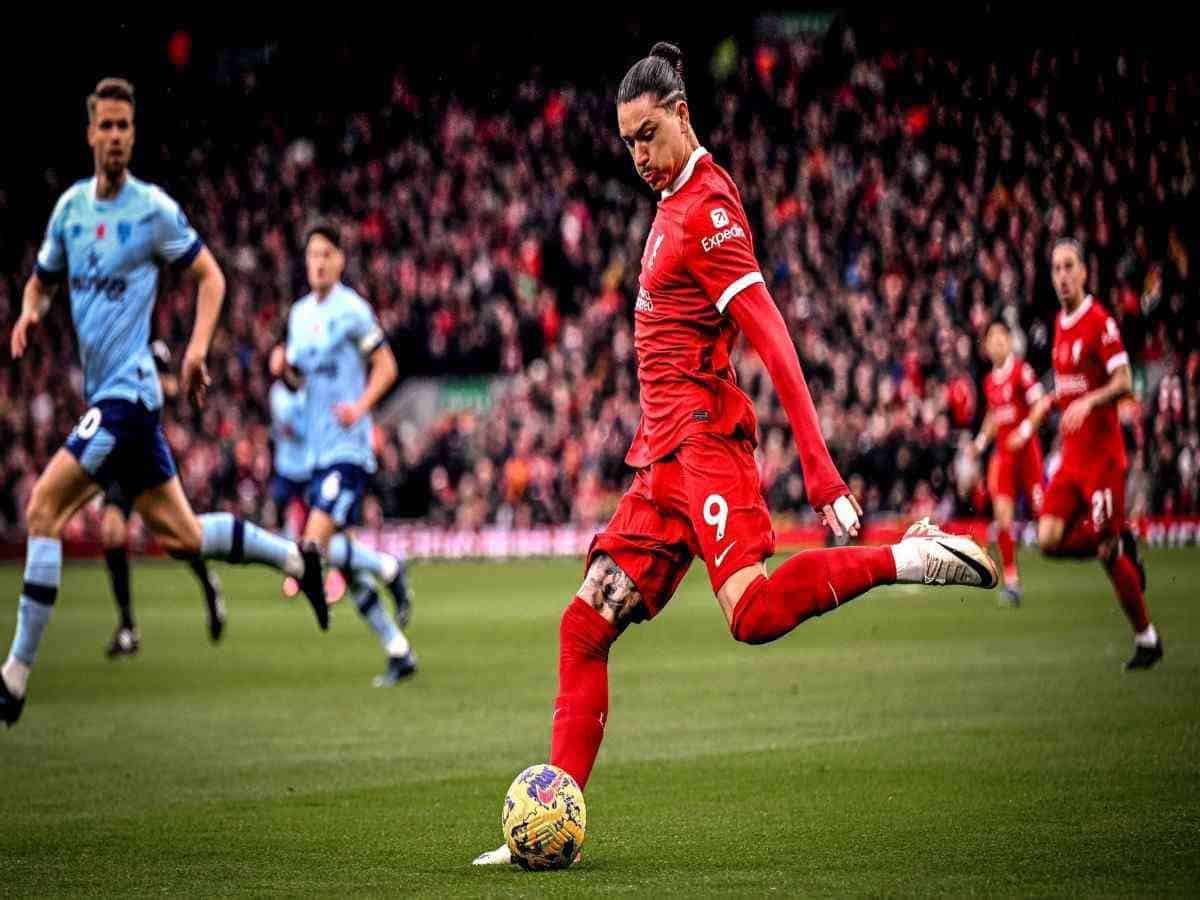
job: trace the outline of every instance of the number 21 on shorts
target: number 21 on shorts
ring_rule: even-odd
[[[1111,518],[1113,511],[1113,504],[1112,489],[1096,490],[1092,496],[1092,513],[1093,525],[1098,529]]]

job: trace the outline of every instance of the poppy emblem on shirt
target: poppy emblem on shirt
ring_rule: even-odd
[[[96,231],[96,235],[97,239],[104,239],[106,232],[106,224],[102,222],[97,225]]]
[[[710,210],[710,217],[715,228],[724,228],[728,226],[729,222],[729,218],[727,212],[722,208],[718,207]]]

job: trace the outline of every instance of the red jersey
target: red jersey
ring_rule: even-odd
[[[723,313],[739,291],[764,280],[755,257],[752,238],[736,185],[703,148],[697,148],[672,186],[663,192],[644,248],[635,313],[635,339],[642,417],[625,462],[638,469],[670,455],[686,437],[698,433],[741,434],[754,443],[757,439],[757,423],[752,402],[738,386],[730,355],[737,332],[736,324]]]
[[[1004,449],[1010,435],[1028,415],[1031,407],[1039,400],[1044,392],[1033,369],[1027,362],[1011,355],[1004,364],[995,368],[985,377],[983,387],[989,410],[996,433],[995,438],[996,446]]]
[[[1088,296],[1073,314],[1060,313],[1056,320],[1053,359],[1055,378],[1055,403],[1062,411],[1084,394],[1104,386],[1117,368],[1130,363],[1117,324],[1103,308]],[[1079,430],[1063,434],[1063,466],[1089,467],[1097,458],[1116,459],[1124,468],[1126,460],[1124,443],[1115,402],[1092,409]]]

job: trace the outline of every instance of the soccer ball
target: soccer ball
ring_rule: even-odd
[[[582,792],[575,780],[563,770],[549,764],[540,764],[529,767],[519,774],[507,792],[502,813],[502,827],[505,840],[515,862],[526,869],[541,870],[566,868],[573,863],[585,836],[586,810]]]

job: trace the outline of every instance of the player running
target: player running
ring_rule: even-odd
[[[134,89],[127,80],[103,79],[89,97],[87,138],[95,159],[95,175],[70,187],[55,205],[34,271],[24,288],[22,310],[10,337],[13,358],[22,357],[59,281],[67,281],[90,407],[34,485],[27,507],[27,557],[14,641],[0,673],[0,721],[16,724],[26,699],[28,677],[57,596],[62,568],[61,531],[72,515],[104,485],[117,482],[166,551],[181,558],[219,558],[235,563],[261,562],[298,577],[323,630],[328,624],[318,547],[300,546],[225,512],[196,517],[184,493],[160,424],[162,393],[149,346],[150,323],[160,267],[167,264],[189,272],[198,283],[196,322],[181,367],[182,388],[193,402],[203,405],[209,380],[205,360],[223,300],[225,281],[219,267],[178,206],[162,189],[134,177],[127,169],[134,142]]]
[[[625,74],[617,95],[618,127],[640,177],[661,196],[645,247],[635,308],[635,338],[642,418],[626,460],[636,473],[613,518],[590,546],[584,583],[561,617],[558,692],[553,717],[550,760],[586,787],[608,720],[607,662],[610,648],[628,624],[650,620],[666,606],[696,555],[704,560],[714,592],[735,640],[755,645],[777,640],[807,619],[830,611],[877,585],[899,582],[994,588],[999,578],[988,554],[971,539],[942,532],[926,520],[916,523],[898,545],[811,550],[792,556],[769,575],[764,562],[774,551],[774,536],[754,459],[757,425],[752,401],[737,386],[731,351],[739,329],[763,360],[793,426],[808,496],[834,535],[858,535],[861,511],[830,459],[788,329],[765,286],[737,187],[699,143],[691,123],[679,49],[660,42]],[[511,862],[506,846],[477,857],[476,865]]]
[[[1062,442],[1061,465],[1050,480],[1038,526],[1038,540],[1043,553],[1050,557],[1088,559],[1099,556],[1113,584],[1119,602],[1134,631],[1134,654],[1125,665],[1127,670],[1149,669],[1163,657],[1163,644],[1149,618],[1145,601],[1146,578],[1136,540],[1125,522],[1126,453],[1116,403],[1133,392],[1130,364],[1116,321],[1083,289],[1088,277],[1081,246],[1071,238],[1057,240],[1052,253],[1052,280],[1063,310],[1056,318],[1053,352],[1055,391],[1040,400],[1008,442],[1014,453],[1031,437],[1053,405],[1063,411],[1060,423]]]
[[[303,389],[293,390],[280,379],[272,384],[269,393],[269,404],[271,416],[271,434],[274,445],[272,478],[270,484],[270,493],[279,525],[290,538],[301,534],[306,516],[305,498],[312,474],[304,438],[304,420],[305,398]]]
[[[982,453],[993,439],[996,444],[988,467],[987,486],[992,502],[997,543],[1002,559],[1004,582],[1002,602],[1019,607],[1022,596],[1016,559],[1016,547],[1012,532],[1016,503],[1023,498],[1034,517],[1040,512],[1043,495],[1043,462],[1040,444],[1026,420],[1031,407],[1039,401],[1045,393],[1031,366],[1013,353],[1011,332],[1007,324],[999,319],[989,326],[985,339],[985,351],[994,367],[984,380],[984,392],[989,408],[974,445],[977,452]],[[1022,435],[1022,445],[1015,451],[1008,447],[1009,438],[1016,430],[1028,428],[1030,432]]]
[[[109,659],[136,655],[140,649],[140,636],[134,619],[130,586],[128,550],[128,523],[133,511],[133,500],[123,489],[119,481],[114,480],[105,489],[101,522],[101,536],[119,618],[116,630],[106,650]],[[203,558],[196,556],[187,561],[199,581],[205,600],[209,638],[213,643],[219,642],[224,632],[226,614],[218,575],[210,571]],[[175,399],[179,389],[177,379],[170,372],[170,352],[165,343],[159,339],[151,344],[151,351],[165,399]]]
[[[360,523],[363,498],[376,463],[371,443],[371,411],[396,381],[399,367],[368,302],[340,281],[345,265],[339,230],[323,222],[310,229],[305,242],[306,265],[311,292],[293,305],[289,317],[285,358],[273,352],[272,374],[285,379],[295,390],[304,387],[303,434],[311,476],[307,498],[309,513],[303,538],[323,548],[330,564],[343,571],[359,612],[378,637],[388,656],[386,670],[375,679],[376,686],[392,686],[416,671],[416,659],[402,630],[409,618],[411,605],[404,564],[393,556],[370,549],[352,540],[344,530]],[[396,605],[395,622],[382,610],[376,588],[375,577],[387,584]]]

